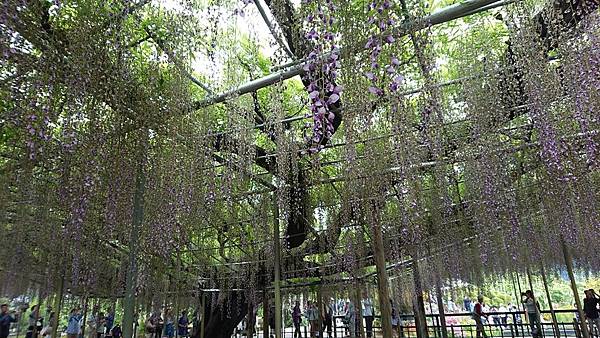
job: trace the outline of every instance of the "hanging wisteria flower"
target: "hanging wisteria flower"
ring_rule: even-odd
[[[371,84],[367,90],[376,97],[383,97],[385,94],[385,82],[390,82],[387,89],[391,92],[397,92],[403,81],[403,77],[397,71],[396,67],[400,66],[400,62],[394,54],[388,59],[383,59],[381,55],[385,46],[394,44],[396,40],[392,34],[392,28],[395,23],[394,14],[391,10],[392,6],[390,0],[379,1],[375,0],[370,3],[368,8],[370,15],[368,21],[373,28],[372,34],[368,39],[365,48],[370,51],[369,57],[371,70],[365,72],[364,76],[368,79]],[[385,66],[381,67],[380,62],[384,62]],[[380,76],[375,75],[380,73]]]
[[[313,47],[303,68],[305,72],[304,79],[310,84],[305,88],[309,94],[310,106],[310,114],[306,117],[312,117],[312,135],[306,137],[308,143],[312,144],[309,152],[314,153],[323,148],[323,141],[331,138],[335,130],[333,123],[335,119],[335,113],[334,108],[340,99],[342,87],[336,84],[338,70],[341,66],[340,59],[340,50],[335,41],[338,35],[333,32],[333,26],[336,21],[334,16],[337,7],[332,0],[327,0],[324,7],[319,3],[315,3],[315,13],[307,15],[306,20],[310,28],[304,37],[312,43]],[[308,0],[305,4],[310,5],[314,1]]]

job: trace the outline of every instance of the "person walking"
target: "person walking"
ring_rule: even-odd
[[[7,338],[10,333],[10,327],[12,323],[16,323],[18,320],[18,314],[14,311],[9,312],[8,304],[2,304],[0,307],[0,338]]]
[[[399,324],[399,317],[398,312],[396,308],[392,299],[390,299],[391,313],[392,333],[393,337],[398,337]]]
[[[50,312],[48,315],[46,326],[40,331],[40,335],[44,338],[50,338],[52,334],[55,317],[55,312]]]
[[[299,337],[300,338],[302,337],[301,332],[300,326],[301,324],[301,319],[302,315],[300,307],[300,302],[296,300],[292,313],[292,319],[294,327],[294,332],[293,337],[295,338]]]
[[[311,301],[308,301],[308,308],[306,312],[306,317],[310,324],[310,337],[313,338],[317,337],[317,335],[319,331],[319,318],[320,316],[319,311],[315,303]]]
[[[333,329],[334,311],[333,306],[334,308],[334,301],[332,298],[329,303],[325,306],[324,320],[324,324],[328,337],[329,338],[333,337],[332,336]]]
[[[112,338],[121,338],[122,334],[122,330],[119,324],[117,322],[117,324],[113,326],[111,330],[111,334]]]
[[[29,314],[28,325],[26,334],[26,338],[37,338],[39,333],[43,327],[43,319],[40,315],[39,309],[39,305],[34,305],[31,309],[31,313]]]
[[[541,336],[540,330],[541,326],[539,315],[539,304],[536,300],[532,290],[528,290],[524,293],[522,293],[522,302],[525,306],[529,322],[531,332],[533,337]]]
[[[81,321],[82,315],[81,317],[80,309],[77,307],[71,310],[68,320],[66,333],[68,338],[76,338],[78,337],[81,330]]]
[[[153,312],[147,319],[145,323],[145,338],[153,338],[155,337],[158,323],[158,316],[156,312]]]
[[[105,313],[100,312],[97,316],[95,326],[96,324],[96,338],[102,338],[105,336],[106,328],[106,318],[104,314]]]
[[[174,325],[175,321],[174,317],[170,308],[167,308],[165,312],[164,321],[164,328],[163,337],[169,338],[173,338],[175,334],[175,327]]]
[[[113,327],[115,318],[115,313],[113,308],[111,307],[109,307],[107,311],[107,314],[105,318],[105,323],[106,335],[111,335],[111,331]]]
[[[600,304],[600,300],[597,295],[593,289],[585,290],[584,306],[584,310],[585,316],[588,322],[589,328],[589,332],[591,337],[600,337],[600,313],[598,308]],[[594,331],[594,327],[595,327],[597,331]]]
[[[350,338],[355,338],[356,336],[356,309],[354,305],[351,301],[348,300],[346,304],[346,309],[344,317],[344,320],[348,328],[350,336]]]
[[[463,300],[463,306],[465,311],[469,313],[472,312],[472,303],[471,299],[467,296],[465,296]]]
[[[366,333],[367,338],[372,338],[373,334],[373,328],[374,314],[373,303],[372,299],[368,297],[368,294],[364,294],[366,295],[362,301],[362,314],[365,321],[365,325]]]
[[[483,322],[483,319],[485,316],[486,320],[488,316],[485,314],[483,310],[484,306],[484,299],[482,295],[481,295],[479,296],[478,297],[478,301],[475,305],[473,309],[473,319],[475,320],[476,324],[476,333],[477,331],[476,337],[478,338],[482,337],[487,338],[487,336]]]
[[[181,312],[181,316],[178,320],[178,336],[181,337],[187,338],[189,335],[189,321],[186,310],[185,310]]]

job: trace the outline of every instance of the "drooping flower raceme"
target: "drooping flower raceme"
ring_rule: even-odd
[[[306,19],[308,26],[308,31],[305,35],[306,39],[311,43],[313,47],[303,68],[305,72],[304,80],[309,83],[307,87],[310,103],[310,113],[307,118],[312,117],[312,136],[306,136],[307,142],[312,145],[309,152],[314,153],[323,148],[323,141],[331,138],[335,130],[333,123],[336,113],[334,108],[340,99],[342,87],[337,85],[336,81],[340,67],[340,49],[336,42],[337,35],[332,31],[335,20],[334,14],[337,7],[332,0],[326,0],[325,6],[313,0],[308,0],[305,4],[315,6],[315,12],[308,15]],[[311,127],[311,123],[307,123],[306,128]]]

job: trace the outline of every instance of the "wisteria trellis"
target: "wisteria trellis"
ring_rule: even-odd
[[[533,258],[555,269],[565,263],[555,249],[563,240],[573,249],[578,267],[595,272],[599,269],[592,240],[599,230],[597,154],[600,64],[597,1],[583,1],[572,16],[566,8],[541,1],[542,14],[520,2],[438,26],[411,32],[410,24],[426,14],[428,4],[387,1],[357,3],[338,0],[310,0],[297,7],[285,0],[266,1],[284,38],[296,53],[305,49],[304,84],[296,79],[257,90],[255,97],[232,97],[227,105],[213,105],[194,112],[194,103],[203,98],[178,66],[171,64],[163,48],[186,61],[190,54],[205,54],[223,74],[216,78],[200,69],[186,69],[212,88],[226,90],[251,74],[263,74],[278,62],[260,55],[259,42],[237,34],[234,26],[202,20],[206,16],[219,20],[203,3],[187,2],[169,9],[152,2],[115,1],[104,7],[97,0],[45,2],[5,1],[0,8],[0,82],[1,250],[3,257],[16,257],[0,263],[4,291],[14,293],[42,286],[49,292],[56,291],[63,274],[74,293],[121,294],[124,290],[137,168],[142,157],[146,179],[143,226],[139,234],[137,293],[149,303],[161,302],[169,290],[222,289],[211,303],[215,316],[258,301],[256,292],[268,287],[272,278],[272,194],[279,192],[278,204],[288,244],[301,235],[300,244],[288,245],[282,253],[282,275],[288,281],[327,277],[333,285],[363,275],[373,252],[368,234],[372,220],[382,220],[387,264],[418,256],[436,268],[437,275],[422,273],[426,287],[438,278],[478,281],[487,274],[502,274],[531,265]],[[160,49],[146,34],[149,26],[168,44]],[[223,13],[238,7],[238,3],[221,3]],[[301,205],[304,222],[298,222],[293,209]],[[137,156],[143,139],[148,139],[144,157]],[[226,290],[246,289],[242,296]],[[341,127],[333,127],[334,119],[342,119]],[[38,271],[52,265],[45,277]]]

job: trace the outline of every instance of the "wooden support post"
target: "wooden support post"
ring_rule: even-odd
[[[204,291],[202,291],[201,298],[201,309],[200,334],[200,338],[205,338],[205,330],[206,320],[205,316],[206,312],[205,307],[206,309],[206,296]]]
[[[135,187],[133,201],[133,215],[131,233],[130,232],[128,266],[126,280],[125,298],[123,304],[123,325],[122,330],[123,334],[123,338],[132,338],[133,334],[135,303],[135,298],[137,274],[137,257],[139,234],[143,222],[144,214],[144,197],[146,185],[145,166],[147,146],[148,132],[144,130],[143,141],[140,141],[138,152],[139,152],[137,167]]]
[[[373,201],[372,214],[373,249],[377,274],[378,284],[378,291],[381,314],[381,320],[383,332],[383,338],[392,338],[391,314],[391,310],[388,274],[387,275],[385,256],[383,238],[381,226],[379,219],[379,209]]]
[[[572,255],[569,248],[561,237],[561,242],[563,253],[564,258],[566,265],[575,301],[581,324],[581,331],[583,338],[590,338],[589,330],[585,322],[585,314],[582,308],[581,301],[579,296],[574,274],[573,267],[573,260]]]
[[[436,289],[437,303],[439,311],[439,317],[441,325],[441,337],[444,338],[448,338],[447,328],[445,316],[445,311],[444,306],[443,295],[441,287],[441,279],[438,275],[438,277],[436,280]]]
[[[263,338],[268,338],[269,336],[269,305],[268,292],[265,288],[263,295]]]
[[[356,314],[356,319],[358,323],[358,331],[356,335],[358,337],[365,338],[365,333],[363,321],[362,310],[362,301],[361,303],[362,298],[360,284],[358,278],[355,278],[355,308],[357,313]]]
[[[417,259],[415,257],[412,262],[412,266],[414,285],[414,303],[413,305],[415,313],[415,324],[417,328],[417,338],[428,338],[428,334],[427,323],[425,313],[425,308],[423,298],[423,292],[422,288],[419,268]]]
[[[180,291],[180,277],[181,263],[180,252],[181,251],[177,250],[177,261],[176,270],[175,287],[176,291],[175,300],[175,311],[174,318],[175,324],[174,322],[175,330],[175,338],[179,338],[179,327],[180,305],[180,299],[179,295]]]
[[[251,338],[249,337],[253,337],[254,325],[254,305],[251,299],[250,295],[248,295],[247,319],[246,321],[247,325],[246,330],[246,337]]]
[[[560,332],[557,320],[556,313],[555,313],[547,281],[546,272],[543,263],[540,263],[541,273],[542,279],[544,286],[545,291],[551,313],[552,320],[554,329],[554,337],[559,338],[560,338]]]
[[[89,301],[89,297],[86,292],[86,294],[84,296],[83,317],[82,319],[81,332],[81,337],[85,337],[85,332],[87,320],[88,307]]]
[[[321,283],[318,287],[317,290],[317,308],[319,313],[318,328],[319,333],[319,337],[323,337],[324,327],[324,309],[323,305],[322,284],[322,280]]]
[[[275,338],[281,338],[282,331],[281,333],[282,324],[281,326],[282,314],[281,292],[280,285],[280,271],[281,267],[280,262],[280,223],[279,210],[276,193],[273,194],[274,220],[274,230],[273,234],[274,246],[274,297],[275,309],[274,313],[275,319]]]
[[[55,305],[54,303],[55,312],[55,316],[52,325],[52,338],[57,338],[58,327],[61,309],[62,307],[62,303],[64,291],[64,285],[65,281],[64,272],[64,266],[63,268],[63,273],[61,279],[60,277],[59,285],[59,289],[58,294],[55,299]]]

